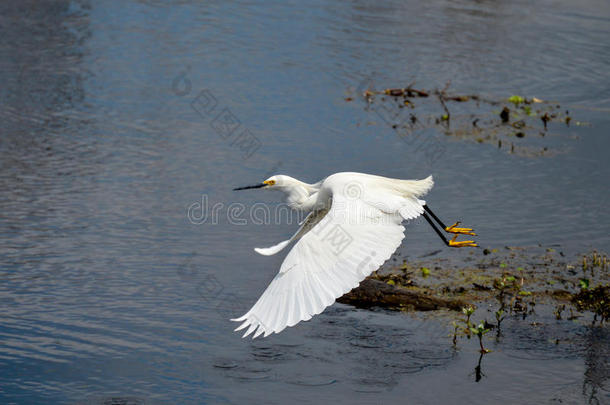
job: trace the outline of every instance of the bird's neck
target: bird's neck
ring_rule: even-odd
[[[316,199],[314,195],[318,192],[319,188],[316,184],[309,184],[296,180],[295,183],[290,187],[282,188],[282,190],[286,195],[285,202],[293,209],[305,211],[311,210],[314,204]]]

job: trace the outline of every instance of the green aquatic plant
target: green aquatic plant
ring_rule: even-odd
[[[466,316],[466,318],[465,323],[468,328],[471,328],[471,324],[470,320],[471,316],[474,312],[474,307],[470,306],[466,307],[463,307],[462,310],[463,314],[467,315]]]
[[[503,309],[498,309],[500,310],[496,311],[494,315],[495,315],[497,326],[497,336],[500,336],[501,332],[501,323],[505,318],[506,317]]]
[[[508,275],[510,276],[505,276],[501,279],[495,279],[493,284],[494,288],[497,292],[496,298],[500,305],[500,309],[504,310],[506,306],[506,295],[509,290],[515,288],[518,284],[515,277]]]
[[[589,287],[589,279],[580,279],[579,281],[579,285],[582,291],[583,290],[587,290]]]
[[[454,348],[457,344],[457,339],[460,326],[456,321],[453,321],[452,324],[454,328],[453,333],[453,338],[452,340]]]
[[[525,103],[525,98],[521,96],[515,95],[514,95],[510,97],[509,96],[508,101],[514,104],[517,106],[522,103]]]
[[[584,274],[589,269],[592,275],[594,271],[597,267],[602,270],[607,270],[610,263],[606,255],[604,253],[603,255],[594,250],[594,251],[589,254],[583,256],[582,263],[582,269]]]
[[[485,321],[481,321],[478,325],[474,325],[471,321],[471,317],[475,310],[473,306],[462,307],[462,312],[467,318],[452,322],[453,330],[453,345],[456,347],[458,335],[464,334],[469,339],[473,334],[478,336],[481,349],[481,353],[486,353],[490,350],[485,349],[482,343],[482,336],[486,334],[495,325],[490,325]],[[501,317],[503,312],[499,313]],[[461,322],[464,326],[460,325]]]
[[[483,336],[491,330],[485,327],[485,323],[482,321],[475,327],[471,327],[470,329],[471,333],[472,333],[478,337],[479,341],[480,349],[480,353],[483,354],[491,352],[489,351],[491,350],[485,348],[483,344]]]

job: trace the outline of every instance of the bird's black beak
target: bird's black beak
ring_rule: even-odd
[[[253,189],[262,188],[268,185],[264,183],[261,183],[261,184],[250,186],[241,187],[233,189],[235,191],[240,190]]]

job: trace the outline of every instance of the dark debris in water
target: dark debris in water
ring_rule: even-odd
[[[379,91],[370,88],[361,93],[366,103],[366,109],[376,111],[381,119],[402,136],[409,136],[412,132],[430,128],[438,129],[448,136],[461,139],[469,139],[478,143],[495,145],[509,153],[532,157],[552,155],[563,151],[554,145],[547,136],[555,134],[550,132],[550,123],[586,125],[573,119],[567,110],[562,110],[561,105],[534,97],[528,98],[516,95],[503,99],[494,99],[474,94],[457,94],[449,92],[450,81],[441,90],[435,89],[431,90],[413,87],[413,83],[403,88],[389,88]],[[345,99],[352,102],[352,96]]]
[[[601,285],[594,288],[584,288],[577,294],[572,297],[572,302],[579,311],[590,311],[601,318],[601,322],[607,321],[610,317],[610,286],[606,285],[602,286]]]
[[[285,381],[288,382],[286,383],[302,386],[314,387],[321,386],[331,385],[337,383],[337,379],[326,377],[327,378],[321,377],[304,377],[298,379]]]

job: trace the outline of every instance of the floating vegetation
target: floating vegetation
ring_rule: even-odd
[[[515,95],[508,98],[508,101],[514,104],[515,104],[516,108],[519,104],[522,104],[526,102],[525,98]]]
[[[392,299],[397,293],[394,289],[407,292],[414,298],[415,305],[401,306],[396,304],[395,309],[406,310],[417,308],[420,302],[424,303],[422,309],[446,308],[461,311],[461,315],[452,323],[454,345],[460,336],[470,337],[476,335],[481,339],[486,332],[482,329],[496,329],[499,338],[501,324],[507,317],[524,319],[535,314],[537,305],[544,305],[542,309],[557,320],[593,319],[593,323],[607,321],[610,316],[610,277],[608,271],[610,263],[606,254],[592,251],[568,261],[560,247],[532,247],[484,248],[478,258],[473,251],[466,262],[456,259],[458,263],[453,263],[451,259],[436,257],[436,253],[411,262],[404,261],[400,265],[380,269],[369,277],[383,282],[390,290],[381,289],[377,286],[367,294],[383,302],[386,294]],[[471,319],[477,307],[487,308],[493,323],[484,322],[480,331]],[[368,305],[376,305],[372,299]],[[435,300],[428,304],[427,299]],[[351,300],[352,305],[359,302]]]
[[[602,323],[610,318],[610,286],[607,285],[603,286],[598,286],[594,288],[590,288],[587,286],[582,288],[580,292],[574,296],[572,301],[578,311],[592,311],[595,315],[593,322],[595,323],[599,315]]]
[[[469,139],[478,143],[492,144],[507,152],[527,156],[546,156],[561,152],[560,148],[553,145],[547,137],[554,134],[550,132],[550,123],[561,123],[569,126],[573,121],[567,110],[563,110],[559,104],[532,97],[513,95],[504,99],[494,99],[474,94],[456,94],[449,91],[450,81],[442,90],[415,88],[413,83],[403,88],[389,88],[381,90],[367,89],[362,92],[368,111],[375,111],[385,123],[394,129],[402,136],[408,136],[414,132],[428,128],[440,129],[447,136],[463,139]],[[345,98],[351,101],[352,97]]]

